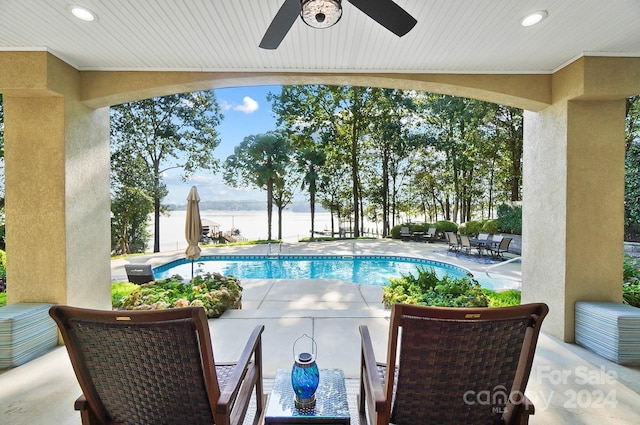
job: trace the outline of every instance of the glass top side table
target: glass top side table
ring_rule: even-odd
[[[296,408],[294,402],[294,393],[291,382],[291,369],[278,369],[276,375],[273,387],[265,414],[265,425],[288,424],[350,424],[350,418],[343,370],[337,369],[321,369],[319,385],[316,394],[316,404],[314,408],[301,410]]]

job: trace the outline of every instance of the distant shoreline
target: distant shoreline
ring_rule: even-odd
[[[227,200],[225,201],[200,201],[199,206],[201,210],[234,211],[266,211],[267,207],[266,201],[242,200],[237,201],[233,200]],[[309,203],[304,201],[297,201],[285,207],[285,210],[290,211],[311,213]],[[184,204],[170,204],[166,206],[169,211],[182,211],[186,210],[186,203]],[[319,213],[328,212],[320,204],[316,204],[315,211]],[[277,209],[274,205],[273,211],[277,211]]]

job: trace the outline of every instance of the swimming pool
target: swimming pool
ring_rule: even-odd
[[[194,270],[204,272],[216,272],[225,275],[232,275],[240,279],[337,279],[362,284],[381,286],[387,285],[389,277],[398,277],[402,274],[416,274],[417,267],[433,267],[440,278],[446,274],[456,277],[461,277],[471,273],[467,269],[446,263],[430,260],[407,257],[387,256],[306,256],[282,255],[277,257],[255,256],[224,255],[222,256],[204,256],[195,262]],[[185,278],[191,275],[191,260],[179,259],[154,268],[154,274],[157,279],[167,278],[177,274]],[[483,276],[474,276],[483,287],[490,289],[505,288],[505,282]]]

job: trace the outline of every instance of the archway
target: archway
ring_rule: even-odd
[[[278,73],[105,72],[78,71],[46,52],[1,52],[0,61],[11,65],[0,70],[0,89],[5,95],[7,162],[21,167],[7,167],[7,244],[12,253],[7,267],[10,281],[21,282],[19,289],[9,294],[9,302],[38,301],[108,307],[109,257],[108,105],[171,93],[237,85],[324,83],[379,86],[429,91],[485,100],[525,109],[525,150],[523,248],[523,300],[545,301],[551,306],[548,331],[566,341],[573,340],[573,304],[578,299],[619,300],[622,257],[624,98],[640,92],[640,58],[583,57],[551,75],[368,74]],[[39,246],[33,244],[34,235],[49,235],[50,245]]]

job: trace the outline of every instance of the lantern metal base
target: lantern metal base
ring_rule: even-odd
[[[301,399],[297,397],[294,398],[295,406],[298,410],[305,412],[312,411],[315,407],[316,403],[316,399],[315,394],[310,397],[311,398]]]

